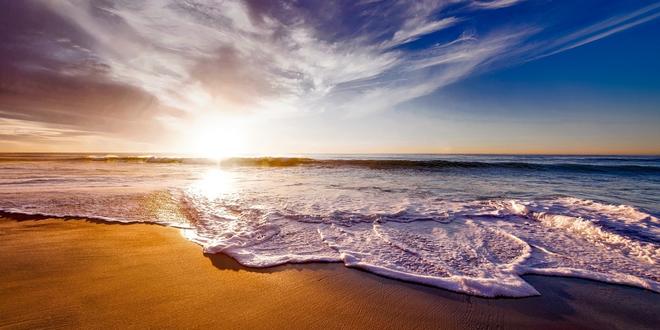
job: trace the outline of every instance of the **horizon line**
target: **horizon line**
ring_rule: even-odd
[[[587,156],[591,157],[606,156],[624,156],[633,157],[637,156],[652,157],[660,157],[660,153],[459,153],[444,153],[424,152],[420,153],[406,152],[356,152],[352,153],[322,152],[290,152],[292,153],[254,154],[239,154],[223,157],[219,157],[224,159],[239,158],[267,157],[278,158],[289,158],[298,155],[363,155],[367,156],[388,155],[417,155],[440,156]],[[169,152],[146,152],[108,151],[92,151],[88,152],[82,151],[68,151],[64,152],[48,151],[22,151],[18,152],[4,151],[0,151],[0,154],[15,154],[73,154],[114,155],[139,155],[143,156],[158,155],[165,155],[182,157],[187,158],[215,158],[207,155],[196,155],[191,153]]]

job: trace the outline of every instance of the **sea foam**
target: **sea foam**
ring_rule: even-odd
[[[226,253],[247,267],[267,267],[288,263],[319,261],[335,261],[386,276],[480,296],[503,296],[518,297],[539,294],[519,276],[528,273],[574,276],[637,286],[660,292],[657,263],[660,253],[657,242],[637,241],[597,223],[619,222],[634,223],[644,214],[639,211],[627,212],[629,217],[621,220],[621,207],[574,199],[556,199],[539,202],[515,200],[492,200],[443,204],[449,206],[440,217],[434,215],[401,217],[396,214],[354,214],[315,216],[316,221],[301,221],[305,216],[280,213],[276,210],[231,206],[231,214],[218,215],[221,205],[215,204],[213,214],[204,214],[198,221],[196,228],[187,230],[186,237],[204,246],[207,253]],[[571,213],[570,203],[588,204],[600,211],[588,215],[582,208]],[[554,214],[534,209],[561,209],[566,213]],[[641,218],[657,224],[657,218],[647,215]],[[203,200],[195,200],[190,203],[207,203]],[[197,209],[210,209],[202,206]]]
[[[584,194],[583,185],[594,191],[602,181],[615,182],[622,196],[639,186],[651,192],[657,190],[656,179],[638,175],[595,177],[591,174],[530,174],[526,172],[502,172],[502,167],[471,166],[439,172],[416,168],[400,169],[402,163],[391,162],[385,167],[372,168],[372,162],[344,162],[342,166],[308,166],[238,167],[229,170],[203,164],[171,163],[147,164],[136,162],[33,162],[18,163],[11,161],[0,173],[0,209],[6,212],[48,216],[86,218],[108,221],[154,223],[181,228],[184,236],[203,247],[205,253],[224,253],[246,267],[270,267],[288,263],[337,262],[388,277],[485,297],[521,297],[539,294],[521,275],[527,274],[572,276],[635,286],[660,292],[660,223],[655,213],[633,206],[556,194],[554,186]],[[504,189],[517,192],[520,197],[497,196]]]

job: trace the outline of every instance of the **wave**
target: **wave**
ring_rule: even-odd
[[[208,200],[192,193],[186,197],[191,208],[199,211],[195,217],[195,228],[184,231],[187,238],[203,246],[206,253],[224,253],[245,266],[259,268],[291,263],[334,261],[392,278],[434,286],[478,296],[493,297],[499,296],[518,297],[540,294],[520,276],[529,273],[579,277],[640,287],[660,293],[657,271],[660,254],[656,231],[648,232],[654,238],[646,242],[633,233],[656,229],[659,220],[652,215],[626,205],[612,205],[572,198],[563,198],[533,201],[515,200],[480,200],[457,202],[444,202],[432,208],[437,210],[408,208],[399,212],[330,212],[318,214],[300,213],[265,206],[253,207],[253,202]]]
[[[528,171],[555,171],[597,173],[650,174],[660,174],[660,159],[654,158],[626,158],[622,157],[576,158],[573,163],[570,158],[565,158],[560,162],[541,162],[529,161],[524,157],[520,157],[521,161],[482,161],[460,160],[430,159],[346,159],[342,158],[334,159],[323,159],[303,157],[238,157],[216,160],[207,158],[177,157],[153,155],[1,155],[0,162],[31,161],[87,162],[155,164],[184,164],[215,165],[225,167],[311,167],[334,168],[349,167],[382,170],[409,170],[432,171],[455,170],[505,170]]]
[[[133,193],[126,195],[56,193],[7,197],[0,205],[0,216],[29,219],[36,218],[90,219],[103,222],[152,223],[181,228],[184,236],[203,247],[205,253],[224,253],[246,267],[270,267],[287,263],[338,262],[388,277],[429,285],[478,296],[493,297],[499,296],[520,297],[540,294],[520,276],[530,273],[579,277],[630,285],[660,292],[660,282],[658,276],[660,221],[653,215],[627,205],[613,205],[575,198],[559,198],[535,200],[516,200],[500,199],[457,201],[437,201],[432,204],[421,204],[408,201],[378,209],[364,208],[364,201],[355,204],[355,208],[342,210],[341,203],[325,197],[328,208],[320,208],[317,201],[309,201],[314,207],[292,204],[282,205],[267,196],[213,199],[191,187],[182,191],[177,189],[158,192]]]
[[[641,162],[583,157],[483,156],[390,156],[378,158],[365,156],[287,157],[230,158],[217,162],[209,159],[135,154],[48,154],[16,155],[0,153],[0,183],[0,217],[36,219],[53,217],[103,222],[152,223],[181,228],[185,237],[202,246],[206,253],[224,253],[247,267],[269,267],[285,263],[338,262],[386,276],[480,296],[527,296],[539,293],[520,276],[527,273],[576,276],[637,286],[660,292],[660,222],[657,210],[659,176],[636,174],[658,172],[660,162]],[[593,173],[610,173],[616,171],[628,173],[605,178]],[[213,164],[193,167],[179,164]],[[591,196],[594,200],[576,198]]]
[[[609,165],[569,163],[547,164],[528,162],[493,162],[471,161],[436,160],[379,159],[329,159],[261,157],[259,158],[232,158],[220,161],[220,165],[231,166],[285,167],[297,166],[340,167],[359,167],[373,169],[406,169],[429,170],[458,169],[501,169],[546,171],[557,170],[607,173],[612,172],[627,172],[660,174],[660,166],[646,165]]]
[[[179,157],[155,155],[129,155],[121,154],[117,155],[111,154],[92,154],[88,155],[80,154],[0,154],[0,162],[69,162],[73,163],[80,162],[108,162],[131,163],[173,163],[206,164],[213,164],[218,162],[211,159],[199,157]]]

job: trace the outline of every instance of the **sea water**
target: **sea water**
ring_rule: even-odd
[[[125,222],[149,222],[180,228],[185,237],[202,246],[206,253],[224,253],[247,267],[269,267],[286,263],[339,262],[385,276],[480,296],[531,296],[539,293],[519,276],[523,274],[542,274],[580,277],[641,287],[660,293],[660,156],[499,156],[431,155],[309,155],[293,157],[234,158],[219,161],[199,158],[127,155],[34,154],[0,154],[0,209],[5,213],[34,214]]]

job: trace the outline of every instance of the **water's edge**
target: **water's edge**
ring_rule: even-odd
[[[405,274],[382,269],[376,266],[342,261],[333,259],[295,262],[289,261],[273,265],[261,267],[246,265],[230,254],[219,252],[210,252],[204,251],[204,254],[222,254],[231,258],[243,267],[256,269],[277,267],[287,265],[295,265],[333,263],[337,264],[342,263],[348,268],[353,268],[394,280],[448,291],[469,296],[475,296],[488,299],[519,299],[542,295],[532,287],[528,288],[534,291],[530,294],[494,295],[484,295],[477,293],[467,293],[458,289],[452,289],[452,285],[438,285],[438,282],[430,280],[426,281],[410,277]],[[20,222],[25,221],[57,220],[68,221],[85,221],[102,225],[153,225],[180,230],[181,237],[203,248],[203,244],[189,238],[186,234],[187,228],[161,222],[155,222],[129,221],[104,217],[96,217],[40,213],[22,212],[15,210],[8,210],[0,209],[0,219]],[[523,267],[518,275],[522,277],[529,275],[547,277],[574,278],[608,284],[625,286],[660,294],[660,286],[657,282],[653,285],[630,279],[628,275],[623,274],[619,277],[612,278],[601,274],[575,269],[562,269],[557,272],[553,272]]]

